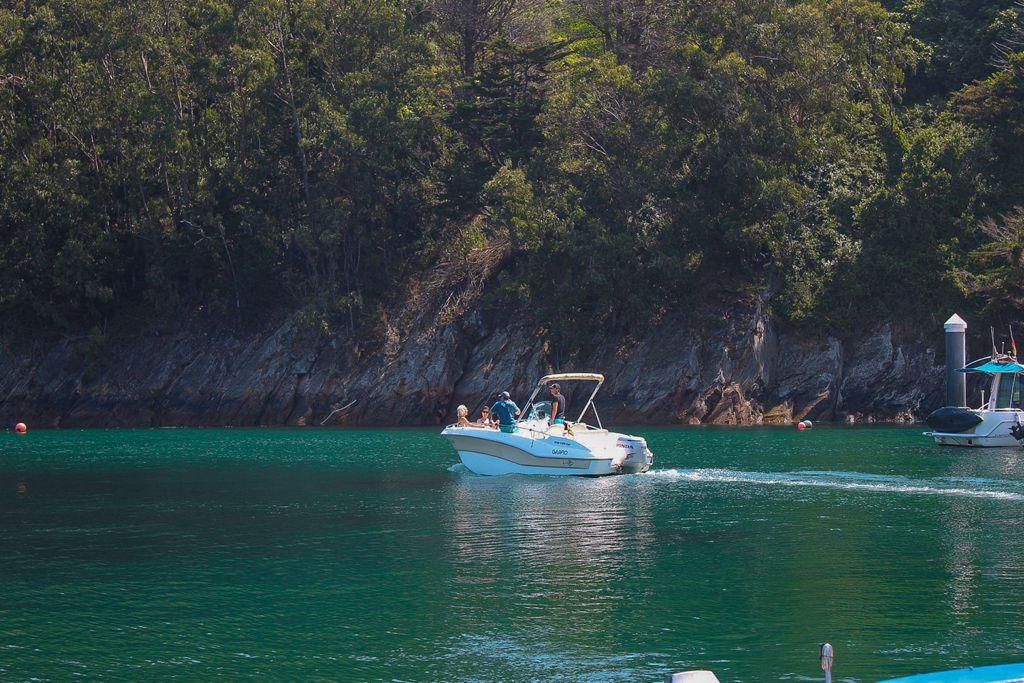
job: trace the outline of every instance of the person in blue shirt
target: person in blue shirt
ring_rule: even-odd
[[[516,416],[520,414],[520,409],[510,398],[509,392],[504,391],[499,394],[500,400],[493,405],[490,411],[492,419],[497,418],[500,430],[506,433],[513,433],[517,431],[516,422]]]

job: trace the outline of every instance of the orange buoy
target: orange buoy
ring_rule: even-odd
[[[23,434],[27,433],[28,429],[27,424],[20,422],[15,425],[15,431],[19,434]]]

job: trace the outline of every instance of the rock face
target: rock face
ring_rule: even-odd
[[[506,389],[522,402],[538,377],[552,371],[591,370],[603,372],[607,379],[596,406],[604,421],[622,424],[742,424],[785,423],[805,418],[905,421],[920,419],[943,401],[943,375],[931,349],[909,343],[897,344],[890,326],[883,326],[854,344],[831,338],[812,339],[781,329],[758,298],[732,307],[709,325],[691,326],[684,316],[668,317],[641,337],[604,338],[586,358],[555,368],[549,343],[540,332],[515,318],[493,320],[471,306],[453,316],[425,313],[389,330],[384,341],[372,347],[358,346],[343,335],[311,335],[288,321],[258,333],[243,335],[193,324],[171,333],[152,332],[107,343],[99,355],[88,341],[66,341],[18,353],[0,347],[0,421],[24,420],[35,426],[251,425],[300,424],[419,425],[452,421],[457,404],[464,403],[474,413],[499,390]],[[570,414],[584,406],[586,388],[567,385]]]

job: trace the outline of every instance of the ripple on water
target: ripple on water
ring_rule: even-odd
[[[650,477],[712,483],[734,483],[763,485],[817,487],[853,491],[884,492],[898,494],[925,495],[947,495],[1013,501],[1024,501],[1021,483],[990,479],[944,478],[919,480],[898,476],[839,471],[752,472],[727,469],[694,469],[679,469],[653,470],[644,475]],[[969,486],[954,486],[957,482]]]

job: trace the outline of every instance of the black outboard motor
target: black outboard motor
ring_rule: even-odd
[[[1024,426],[1019,421],[1011,427],[1010,432],[1013,437],[1020,443],[1024,446]]]
[[[960,433],[971,429],[983,421],[982,417],[970,409],[962,407],[951,407],[947,406],[934,411],[926,418],[926,422],[935,432],[950,433]]]

